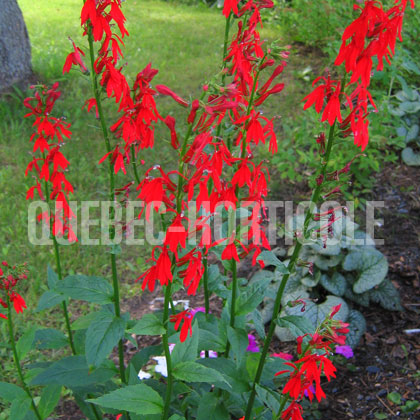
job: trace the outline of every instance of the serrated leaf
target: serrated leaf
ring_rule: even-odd
[[[64,347],[69,344],[68,339],[62,332],[55,329],[42,329],[36,331],[35,336],[33,342],[38,349],[56,349]]]
[[[275,254],[271,251],[262,251],[257,258],[257,261],[263,261],[266,266],[275,266],[277,270],[281,273],[286,274],[288,273],[288,270],[285,264],[277,258]]]
[[[403,310],[400,301],[400,296],[398,291],[389,279],[384,280],[377,288],[372,289],[369,293],[371,300],[375,302],[380,304],[384,309],[396,311],[399,310]]]
[[[49,289],[54,289],[56,285],[59,281],[58,275],[55,272],[50,265],[48,265],[47,270],[47,281]]]
[[[347,319],[346,322],[349,323],[349,331],[346,337],[346,344],[354,348],[357,346],[361,338],[366,330],[366,322],[364,317],[359,311],[355,310],[351,310]]]
[[[333,294],[337,296],[343,296],[347,288],[347,283],[345,277],[341,274],[335,271],[331,277],[324,273],[321,277],[320,284],[328,291]]]
[[[204,366],[195,362],[189,361],[178,363],[173,369],[173,376],[179,380],[189,382],[199,382],[212,383],[223,382],[228,383],[225,379],[222,374],[215,370]]]
[[[220,388],[229,391],[234,390],[239,393],[246,392],[250,389],[249,382],[245,372],[241,367],[237,367],[233,360],[219,357],[217,358],[208,358],[200,359],[198,363],[210,368],[217,370],[225,378],[226,382],[217,384]]]
[[[135,385],[132,385],[119,389],[95,399],[88,399],[87,401],[105,408],[131,412],[136,414],[149,415],[160,414],[163,410],[163,401],[161,396],[152,388],[144,384],[139,384]]]
[[[41,398],[38,406],[38,410],[42,418],[47,418],[51,414],[58,403],[60,399],[62,386],[58,385],[50,385],[45,387],[41,395]]]
[[[17,351],[19,359],[23,359],[32,348],[33,347],[32,345],[34,340],[35,334],[35,328],[31,327],[20,337],[20,338],[16,346]]]
[[[88,329],[89,325],[103,312],[101,311],[97,311],[95,312],[91,312],[85,315],[83,315],[78,318],[73,322],[71,326],[72,330],[76,330],[74,331]]]
[[[261,312],[257,309],[255,310],[254,310],[250,316],[250,318],[248,321],[253,327],[256,331],[260,338],[265,339],[264,321]],[[251,323],[250,321],[252,321],[252,325]]]
[[[25,396],[26,394],[24,390],[18,386],[14,384],[5,382],[0,382],[0,400],[3,400],[9,402],[19,399]]]
[[[10,410],[10,419],[17,420],[23,420],[26,415],[31,408],[31,403],[32,401],[26,393],[25,396],[13,401]]]
[[[231,345],[232,351],[236,360],[237,365],[240,365],[242,359],[246,352],[249,343],[248,336],[247,332],[245,330],[228,326],[227,333],[228,331],[228,339]]]
[[[256,390],[257,394],[261,401],[265,403],[270,409],[273,413],[277,413],[279,410],[280,406],[281,396],[277,393],[268,388],[263,387],[257,384],[256,386]]]
[[[197,420],[206,420],[210,419],[215,420],[228,420],[231,418],[228,411],[219,397],[215,392],[211,393],[207,393],[201,398],[198,406],[197,415]]]
[[[51,308],[64,301],[66,298],[64,295],[53,290],[49,290],[45,292],[44,292],[39,299],[37,307],[35,311],[39,312],[43,310]]]
[[[244,289],[240,289],[240,293],[236,302],[236,311],[235,309],[236,316],[246,315],[256,309],[262,301],[264,297],[267,286],[271,280],[268,278],[260,280],[257,284],[257,281],[245,287]]]
[[[192,361],[196,359],[198,354],[199,330],[198,323],[195,321],[192,328],[192,336],[188,335],[185,341],[183,342],[178,341],[175,346],[171,354],[172,363],[174,367],[179,363],[188,361]]]
[[[411,147],[407,147],[405,148],[404,148],[401,155],[403,160],[406,165],[411,166],[420,166],[420,153],[415,153],[413,149]]]
[[[114,316],[112,313],[103,311],[90,325],[86,334],[85,349],[86,359],[88,364],[93,364],[98,367],[106,358],[124,335],[126,323],[124,319]]]
[[[68,356],[54,363],[35,377],[31,382],[31,385],[49,385],[53,384],[60,385],[64,385],[69,388],[78,387],[82,387],[105,382],[115,375],[111,369],[100,368],[90,372],[86,360],[85,356]]]
[[[73,299],[79,300],[83,300],[94,303],[103,304],[108,304],[113,303],[113,288],[106,279],[100,277],[80,275],[72,275],[65,278],[57,284],[56,289],[59,292]]]
[[[136,371],[137,372],[139,372],[142,367],[147,364],[151,357],[152,356],[158,355],[162,354],[163,350],[163,346],[160,344],[158,345],[145,347],[135,354],[131,359],[128,365],[132,365]]]
[[[166,331],[161,320],[157,316],[153,314],[145,314],[136,324],[136,325],[128,331],[137,335],[160,335],[165,334]]]

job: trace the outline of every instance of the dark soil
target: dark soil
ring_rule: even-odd
[[[420,328],[420,174],[420,170],[403,166],[386,168],[379,176],[377,185],[372,193],[371,200],[384,201],[384,206],[377,209],[374,218],[383,220],[375,231],[375,238],[384,238],[384,245],[377,247],[387,256],[389,263],[389,277],[399,291],[404,312],[389,312],[374,304],[368,308],[355,306],[367,319],[367,331],[354,353],[354,358],[346,361],[340,357],[336,362],[338,369],[337,378],[329,383],[324,384],[327,399],[305,410],[305,418],[320,418],[327,420],[355,419],[360,420],[380,418],[395,419],[420,419],[420,411],[408,414],[402,412],[401,407],[406,401],[415,400],[420,401],[420,332],[409,334],[406,330]],[[143,314],[160,308],[162,304],[160,290],[152,294],[146,293],[123,302],[123,309],[130,311],[132,318],[139,319]],[[79,420],[84,418],[72,401],[62,401],[57,410],[57,418],[69,420]],[[303,185],[289,185],[285,188],[276,189],[276,196],[281,196],[281,200],[286,200],[290,197],[308,196]],[[192,297],[178,292],[173,299],[188,299],[192,307],[204,306],[204,297],[200,295]],[[160,337],[145,337],[140,338],[138,342],[140,348],[159,343]],[[274,340],[272,346],[273,351],[293,351],[291,345]],[[403,396],[400,406],[388,401],[387,394],[394,391]],[[211,301],[212,312],[219,313],[221,306],[221,300],[214,296]],[[130,343],[126,343],[127,362],[138,350]],[[249,267],[246,262],[242,269],[249,274]],[[374,417],[382,414],[388,417]],[[359,219],[365,215],[359,214]],[[114,358],[117,363],[116,353]]]

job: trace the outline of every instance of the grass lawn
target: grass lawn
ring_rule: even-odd
[[[68,75],[62,76],[62,67],[66,56],[71,50],[70,37],[87,52],[87,41],[81,37],[80,19],[81,0],[68,0],[62,2],[19,0],[31,41],[33,69],[39,81],[50,85],[59,80],[62,95],[55,108],[56,115],[64,115],[72,125],[73,136],[65,146],[64,153],[70,162],[69,178],[75,187],[75,200],[100,200],[107,195],[107,167],[98,165],[99,160],[106,152],[97,121],[82,108],[85,100],[91,96],[90,81],[74,70]],[[125,41],[126,72],[131,80],[149,61],[160,70],[153,83],[166,84],[187,99],[199,96],[202,84],[217,72],[221,64],[225,20],[220,11],[202,6],[193,7],[153,0],[131,0],[123,4],[130,36]],[[33,181],[23,175],[29,161],[31,122],[22,118],[26,112],[21,102],[30,92],[16,92],[0,100],[0,204],[1,224],[0,259],[6,259],[10,262],[29,262],[30,282],[25,293],[29,308],[34,308],[38,298],[46,288],[46,268],[49,263],[54,268],[55,260],[51,247],[29,245],[27,235],[28,203],[25,199],[26,192]],[[107,276],[109,272],[109,259],[106,247],[74,245],[60,248],[64,275],[75,273]],[[123,257],[118,259],[118,270],[123,284],[122,295],[128,296],[142,292],[140,286],[131,284],[144,269],[150,249],[146,247],[123,247]],[[144,157],[147,168],[154,164],[171,165],[173,153],[169,147],[169,131],[162,125],[157,128],[155,149],[147,151]],[[56,309],[48,314],[37,314],[30,309],[19,319],[36,321],[42,319],[44,326],[61,327],[61,313]],[[176,117],[178,130],[182,133],[182,123],[185,119],[185,111],[168,98],[159,98],[158,103],[162,116],[170,112]],[[280,109],[290,109],[289,104],[297,95],[286,95],[272,100],[269,110],[278,113]],[[116,105],[110,101],[106,105],[110,125],[116,119]],[[267,25],[261,34],[268,39],[278,38],[279,34]],[[118,175],[117,186],[125,185],[133,176]],[[0,332],[4,334],[4,328],[0,323]]]

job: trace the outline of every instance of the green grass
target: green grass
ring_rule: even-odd
[[[55,108],[55,116],[65,116],[72,125],[72,138],[65,144],[63,152],[70,162],[68,177],[75,187],[74,200],[100,200],[107,196],[108,177],[105,165],[99,166],[98,161],[105,153],[105,146],[98,124],[93,115],[82,109],[85,99],[92,97],[90,81],[74,70],[68,75],[62,76],[62,66],[67,55],[72,49],[69,36],[87,53],[87,40],[81,36],[80,19],[81,0],[68,0],[62,2],[19,0],[31,41],[33,69],[39,82],[50,85],[59,80],[62,95]],[[124,2],[124,10],[130,35],[125,41],[126,74],[131,81],[149,62],[160,71],[152,83],[167,85],[187,99],[198,97],[203,83],[220,70],[225,20],[220,11],[202,6],[189,6],[152,0],[132,1]],[[17,318],[19,335],[31,324],[40,324],[44,327],[62,328],[61,310],[56,309],[39,314],[34,312],[39,297],[46,288],[46,268],[49,263],[55,269],[55,261],[52,247],[29,245],[27,234],[27,211],[29,203],[24,198],[33,180],[24,176],[26,166],[30,160],[32,121],[23,118],[26,111],[21,102],[31,93],[16,91],[0,99],[0,207],[1,221],[0,260],[5,259],[12,263],[27,261],[30,272],[29,280],[23,293],[30,309]],[[64,274],[80,273],[110,277],[109,257],[106,247],[73,245],[60,248]],[[122,255],[117,260],[124,298],[141,293],[140,285],[132,283],[144,270],[151,249],[146,245],[142,247],[123,247]],[[174,169],[174,155],[169,145],[169,130],[162,124],[157,127],[155,149],[146,151],[142,157],[146,161],[145,168],[159,163],[167,169]],[[181,136],[187,112],[169,98],[158,98],[159,112],[164,116],[170,113],[177,118],[177,130]],[[111,101],[105,104],[109,125],[116,120],[116,105]],[[134,176],[117,175],[117,186],[126,185]],[[267,26],[262,35],[269,39],[277,38],[279,34]],[[3,374],[6,380],[13,380],[13,367],[6,365]],[[74,316],[86,308],[72,303],[69,310]],[[0,323],[0,340],[6,342],[4,323]],[[280,101],[270,109],[279,112]],[[0,348],[0,357],[4,360],[5,350]]]

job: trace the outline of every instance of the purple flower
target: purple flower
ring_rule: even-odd
[[[203,307],[198,307],[194,309],[190,309],[190,312],[194,317],[196,313],[199,312],[205,313],[205,308]]]
[[[335,351],[336,354],[339,354],[343,356],[348,359],[353,357],[354,356],[353,351],[351,347],[347,345],[342,345],[344,346],[336,346]]]
[[[246,351],[251,352],[259,352],[259,348],[258,344],[254,335],[250,334],[248,334],[248,339],[249,343],[247,348]]]
[[[305,397],[309,398],[309,394],[310,392],[312,396],[314,393],[315,395],[315,389],[313,385],[311,384],[308,389],[305,389],[304,392]],[[309,388],[309,392],[308,391]]]

